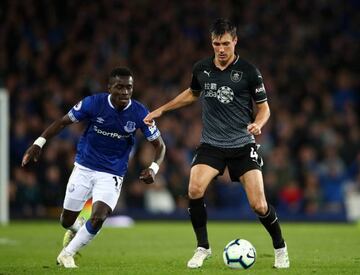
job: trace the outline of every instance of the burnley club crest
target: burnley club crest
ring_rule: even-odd
[[[231,80],[236,83],[240,81],[242,78],[243,72],[241,71],[232,70],[230,76]]]

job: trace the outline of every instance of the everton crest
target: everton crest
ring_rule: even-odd
[[[240,81],[242,78],[243,72],[241,71],[232,70],[230,76],[231,80],[236,83]]]
[[[135,125],[136,127],[136,123],[131,121],[127,121],[126,125],[124,126],[124,130],[129,133],[134,132],[136,130]]]

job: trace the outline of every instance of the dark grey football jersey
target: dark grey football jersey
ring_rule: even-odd
[[[193,93],[200,96],[202,100],[202,113],[203,129],[201,139],[201,143],[205,143],[222,148],[237,148],[256,141],[254,136],[247,131],[247,125],[253,122],[253,102],[260,103],[267,101],[266,93],[262,77],[259,71],[256,67],[237,56],[234,62],[222,71],[213,64],[213,57],[207,58],[200,61],[194,65],[191,86]]]

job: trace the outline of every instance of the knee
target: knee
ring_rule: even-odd
[[[204,196],[204,191],[200,183],[195,183],[197,182],[189,184],[188,195],[190,199],[195,199],[200,198]]]
[[[261,216],[263,216],[267,213],[268,207],[267,203],[265,202],[259,201],[261,202],[256,202],[251,204],[251,207],[255,213]]]
[[[61,214],[60,218],[60,222],[62,226],[62,227],[66,229],[72,226],[75,222],[76,218],[76,216],[74,220],[73,217],[71,217],[67,215]]]

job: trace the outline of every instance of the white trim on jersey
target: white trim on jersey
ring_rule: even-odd
[[[68,115],[71,121],[75,123],[75,122],[79,122],[74,115],[71,110],[68,112]]]
[[[158,129],[154,134],[147,138],[148,141],[152,141],[156,139],[160,136],[160,132]]]
[[[257,101],[254,102],[258,103],[261,103],[267,101],[267,98]]]
[[[233,65],[236,64],[239,59],[239,55],[237,55],[237,57],[235,61],[234,60]]]
[[[108,102],[111,108],[116,109],[112,103],[110,97],[111,99],[111,93],[108,97]],[[131,106],[132,102],[132,101],[130,98],[128,105],[121,111],[123,111],[127,109]]]

